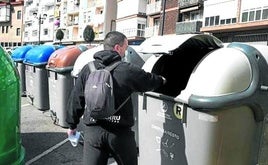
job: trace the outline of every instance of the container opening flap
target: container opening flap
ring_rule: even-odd
[[[160,93],[170,96],[174,97],[180,94],[181,90],[185,89],[186,86],[192,72],[202,58],[207,54],[212,51],[221,47],[214,43],[210,43],[206,41],[198,40],[200,39],[191,38],[186,42],[172,52],[172,55],[164,55],[159,58],[153,67],[152,72],[163,76],[167,78],[167,83],[163,86],[154,91]]]

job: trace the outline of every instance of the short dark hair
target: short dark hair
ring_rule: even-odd
[[[116,31],[112,31],[108,33],[107,33],[104,39],[104,50],[113,50],[114,46],[118,44],[121,46],[124,44],[125,39],[127,39],[126,37],[123,33]]]

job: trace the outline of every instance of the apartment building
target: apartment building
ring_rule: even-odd
[[[0,1],[0,37],[0,42],[1,46],[7,49],[14,48],[18,46],[21,46],[22,41],[22,37],[21,35],[23,27],[23,0],[8,0],[4,1]]]
[[[65,0],[49,0],[45,1],[37,0],[25,0],[24,7],[24,22],[23,20],[24,28],[22,36],[24,44],[28,44],[59,43],[55,36],[58,29],[61,29],[64,33],[64,39],[60,42],[67,44],[75,44],[84,42],[83,33],[84,29],[87,25],[91,25],[95,33],[95,42],[102,41],[104,38],[105,34],[112,30],[117,30],[125,34],[131,42],[138,44],[146,38],[154,35],[165,34],[174,34],[178,15],[178,1],[156,0],[145,1],[143,0]]]
[[[249,0],[208,0],[204,2],[204,17],[203,26],[200,31],[207,33],[210,33],[217,37],[224,42],[243,42],[259,44],[267,45],[268,33],[268,1],[266,0],[249,1]]]
[[[54,36],[54,19],[55,21],[54,14],[54,0],[48,0],[44,1],[38,0],[25,0],[24,3],[24,30],[22,35],[23,37],[23,43],[26,44],[42,44],[48,42],[53,42]]]
[[[202,26],[203,15],[203,11],[204,7],[203,4],[203,0],[179,0],[179,8],[178,21],[176,24],[176,34],[195,33],[200,33],[200,30]]]
[[[113,20],[116,26],[110,29],[112,30],[116,30],[121,32],[125,34],[129,40],[130,44],[138,44],[144,40],[145,31],[146,23],[146,1],[142,0],[135,0],[137,1],[129,0],[118,0],[117,6],[117,15],[116,20]]]
[[[64,33],[64,37],[62,42],[66,44],[71,44],[82,43],[84,42],[83,33],[86,26],[88,25],[92,26],[95,33],[95,41],[99,41],[103,39],[106,33],[111,30],[111,27],[114,22],[112,20],[116,20],[117,2],[116,0],[56,0],[55,5],[55,9],[54,18],[55,16],[54,25],[54,34],[55,34],[58,29],[61,29]],[[59,42],[54,35],[54,42],[56,43]]]
[[[145,36],[146,38],[151,37],[157,35],[171,34],[175,34],[176,30],[176,23],[178,20],[178,0],[172,0],[174,1],[166,0],[148,0],[147,3],[146,10],[147,24],[145,30]]]

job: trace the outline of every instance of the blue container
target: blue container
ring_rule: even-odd
[[[23,61],[27,52],[34,47],[31,45],[27,45],[25,46],[21,46],[17,48],[12,52],[11,56],[14,61],[17,62]]]
[[[21,84],[20,82],[21,96],[25,96],[26,87],[25,82],[25,64],[24,66],[23,61],[27,52],[33,48],[33,46],[31,45],[27,45],[25,46],[21,46],[17,48],[12,52],[11,57],[15,63],[16,66],[19,72],[20,80]]]
[[[47,63],[49,58],[57,48],[53,45],[41,45],[33,48],[26,53],[25,58],[23,62],[25,65],[25,73],[26,91],[26,95],[28,99],[28,101],[32,104],[37,108],[41,110],[44,110],[49,109],[49,105],[48,84],[48,78],[47,71],[45,67]]]
[[[25,58],[23,62],[28,64],[37,65],[45,65],[47,62],[50,56],[56,49],[56,47],[52,45],[41,45],[33,48],[26,53]]]

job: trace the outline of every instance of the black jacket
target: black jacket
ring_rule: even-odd
[[[130,98],[118,112],[112,116],[106,119],[96,121],[90,117],[85,113],[84,109],[85,105],[84,94],[85,83],[90,73],[89,66],[85,65],[79,74],[76,80],[75,85],[69,98],[66,122],[70,125],[70,128],[75,129],[80,120],[80,118],[83,114],[83,120],[86,125],[97,124],[109,125],[111,127],[131,127],[134,125],[133,108],[131,99],[130,95],[134,92],[143,92],[150,91],[159,87],[163,84],[163,80],[161,76],[146,72],[138,67],[130,63],[122,62],[111,72],[113,79],[115,102],[115,108],[119,107],[129,96]],[[98,69],[116,61],[120,61],[121,59],[120,55],[116,51],[112,51],[102,50],[104,51],[97,52],[94,56],[95,61],[94,62],[96,68]]]

